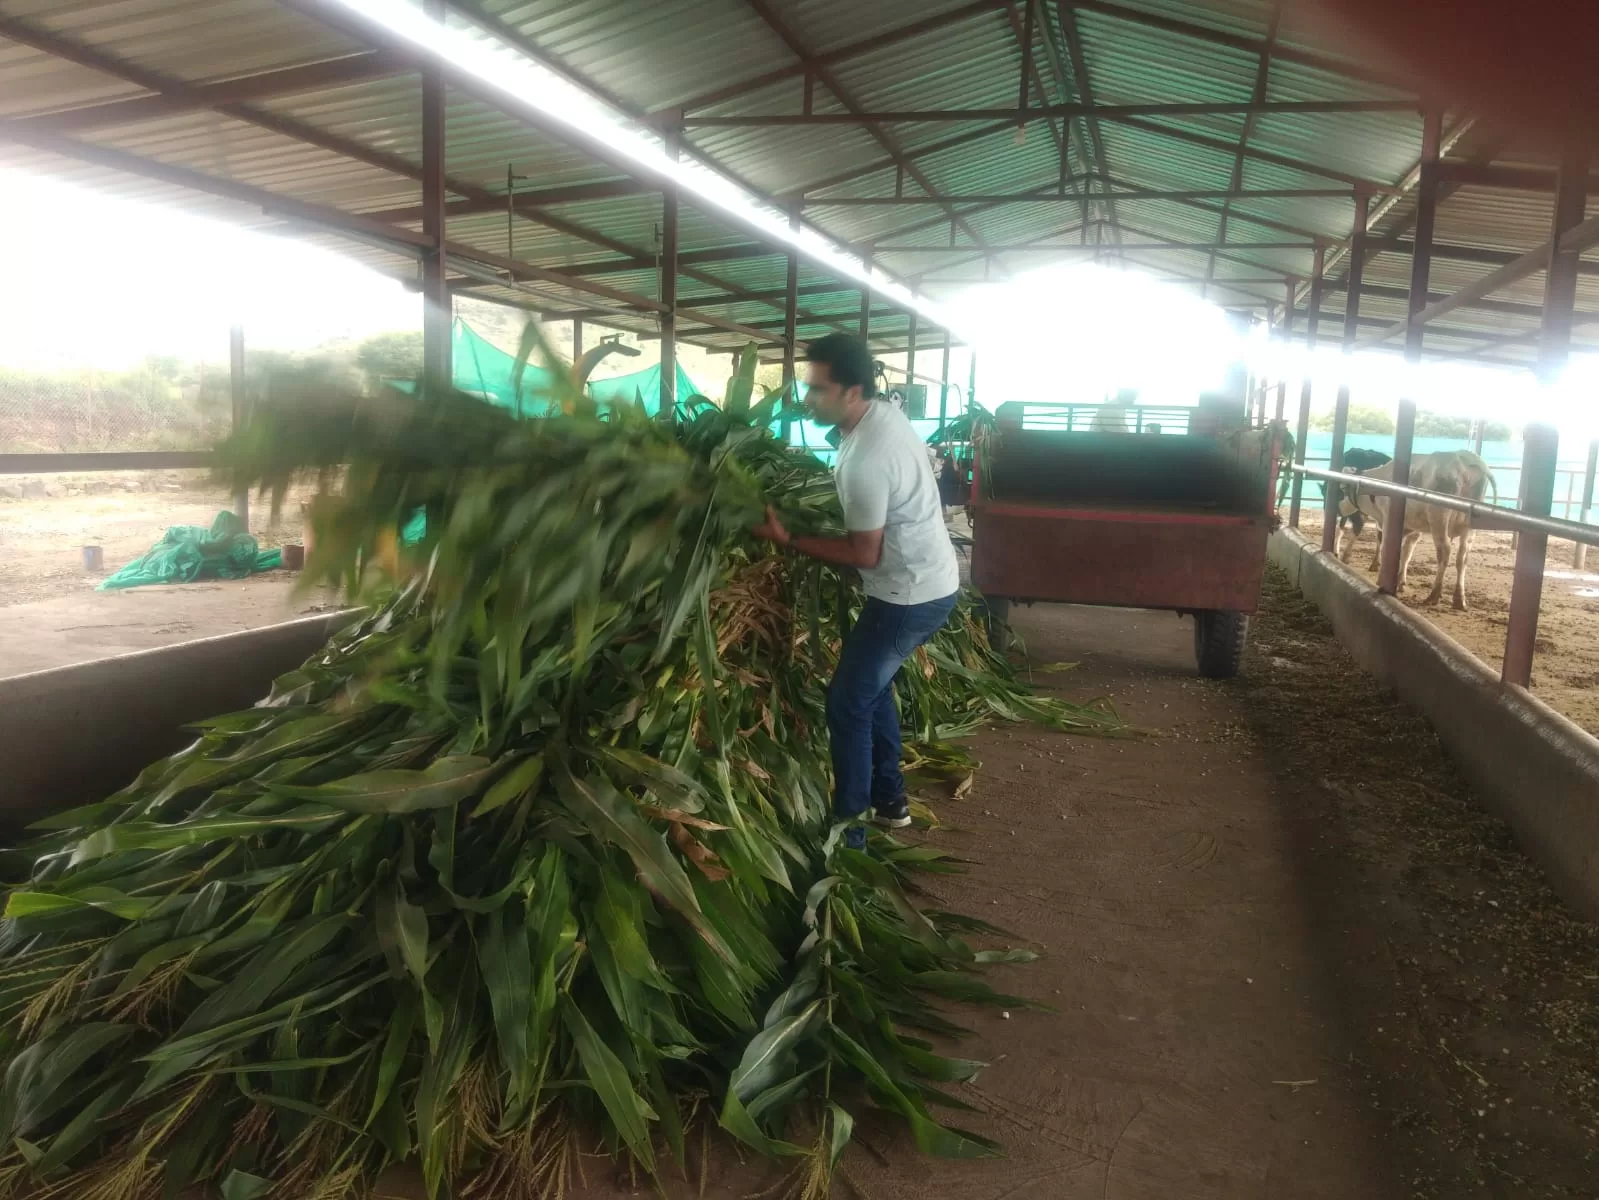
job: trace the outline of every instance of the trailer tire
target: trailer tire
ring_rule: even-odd
[[[1249,618],[1246,614],[1228,610],[1204,610],[1195,613],[1194,646],[1199,673],[1204,677],[1214,679],[1232,679],[1239,673],[1247,640]]]
[[[1009,598],[984,596],[982,601],[986,628],[991,647],[1000,654],[1007,653],[1011,647],[1012,637],[1009,621],[1010,603]]]

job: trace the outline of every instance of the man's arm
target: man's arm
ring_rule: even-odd
[[[755,535],[831,565],[856,568],[873,568],[880,564],[884,530],[853,531],[844,536],[794,536],[787,531],[772,508],[768,507],[765,522],[754,530]]]

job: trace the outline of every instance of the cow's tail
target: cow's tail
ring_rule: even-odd
[[[1491,488],[1493,493],[1493,504],[1496,508],[1499,502],[1499,495],[1497,489],[1497,483],[1491,468],[1484,467],[1488,484]]]

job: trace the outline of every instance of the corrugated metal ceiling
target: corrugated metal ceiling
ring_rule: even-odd
[[[403,73],[251,100],[267,121],[197,109],[155,119],[108,123],[74,136],[80,141],[302,201],[359,214],[414,207],[420,201],[420,98],[416,75]],[[456,6],[511,29],[522,46],[644,114],[765,80],[696,113],[725,116],[801,113],[805,95],[795,48],[743,0],[464,0]],[[1020,144],[1008,123],[927,121],[889,126],[887,141],[909,154],[914,170],[896,169],[886,144],[862,125],[697,127],[685,135],[693,152],[776,198],[918,195],[917,173],[944,194],[995,196],[1056,187],[1061,155],[1051,128],[1034,121]],[[1330,189],[1341,175],[1394,187],[1408,176],[1420,151],[1420,117],[1412,112],[1276,113],[1101,119],[1098,129],[1113,186],[1186,191],[1228,188],[1247,125],[1244,189]],[[1006,11],[961,0],[791,0],[773,8],[802,50],[830,56],[825,70],[855,102],[874,110],[1002,108],[1015,104],[1022,47]],[[364,49],[345,34],[273,0],[7,0],[5,15],[44,34],[72,38],[124,64],[187,84],[340,59]],[[1087,0],[1072,9],[1097,104],[1246,102],[1253,91],[1273,5],[1267,0]],[[501,195],[509,163],[532,191],[618,180],[619,172],[453,89],[449,96],[447,173],[472,197]],[[556,204],[548,211],[558,230],[519,216],[514,227],[514,251],[548,268],[591,266],[627,253],[653,253],[661,214],[656,194]],[[1289,15],[1280,24],[1265,93],[1272,102],[1394,100],[1406,95]],[[136,82],[0,39],[0,116],[51,113],[149,94]],[[1519,253],[1547,238],[1549,196],[1466,186],[1442,203],[1435,238],[1447,244]],[[0,140],[0,161],[269,229],[283,222],[257,205],[225,200]],[[1228,244],[1348,237],[1352,200],[1326,196],[1241,197],[1229,202]],[[844,242],[939,247],[950,239],[949,216],[937,206],[809,206],[805,219]],[[961,219],[989,245],[1075,240],[1081,214],[1074,202],[960,205]],[[1220,228],[1221,200],[1124,199],[1114,207],[1130,241],[1208,242]],[[1204,251],[1133,253],[1162,275],[1306,275],[1311,251],[1224,247],[1214,266]],[[983,277],[984,259],[961,229],[958,248],[942,254],[886,253],[878,261],[896,274],[940,280]],[[779,254],[693,267],[697,275],[748,291],[781,294],[786,266]],[[684,254],[747,243],[750,237],[685,202],[680,223]],[[450,238],[488,253],[505,253],[505,215],[490,209],[451,217]],[[1071,81],[1058,88],[1050,62],[1057,9],[1047,5],[1032,55],[1049,101],[1076,99]],[[612,303],[572,288],[538,284],[516,294],[519,301],[595,309]],[[1099,167],[1086,120],[1068,121],[1072,180]],[[1404,288],[1409,259],[1382,253],[1367,270],[1374,285]],[[1439,260],[1433,286],[1448,291],[1493,266]],[[650,271],[594,275],[608,286],[654,294]],[[853,288],[803,299],[812,311],[859,308]],[[407,256],[361,244],[351,252],[391,270],[409,270]],[[1500,161],[1547,165],[1547,153],[1505,143]],[[1514,303],[1539,304],[1538,277],[1504,289]],[[1007,254],[991,271],[1039,266],[1047,254]],[[844,102],[817,79],[815,112],[840,112]],[[1584,276],[1578,304],[1599,308],[1599,280]],[[1093,236],[1108,235],[1108,203],[1092,204]],[[726,308],[766,320],[773,305],[741,301]],[[893,30],[929,23],[933,29],[885,45]],[[1273,285],[1240,284],[1228,295],[1271,295]],[[1517,314],[1479,310],[1473,321],[1511,320]],[[295,124],[313,130],[320,147],[293,138]],[[875,38],[876,48],[849,56],[839,50]],[[684,297],[716,287],[684,278]],[[807,263],[800,276],[808,286],[824,277]],[[1401,203],[1383,229],[1411,210]]]

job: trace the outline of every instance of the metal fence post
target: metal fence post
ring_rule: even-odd
[[[230,329],[229,345],[230,351],[230,389],[232,430],[236,434],[246,423],[248,418],[244,363],[244,336],[242,326],[234,325]],[[243,488],[234,495],[234,511],[246,532],[250,527],[249,500],[249,488]]]
[[[1353,348],[1358,336],[1360,302],[1365,254],[1366,227],[1369,217],[1369,194],[1359,190],[1355,197],[1355,216],[1345,280],[1345,308],[1342,344],[1346,356]],[[1347,379],[1341,379],[1335,401],[1329,469],[1339,473],[1343,468],[1350,399],[1350,391]],[[1335,553],[1341,493],[1338,486],[1327,483],[1324,487],[1324,516],[1322,551]]]
[[[1413,365],[1421,361],[1425,327],[1418,318],[1428,301],[1431,252],[1438,196],[1438,168],[1442,113],[1433,109],[1424,115],[1423,150],[1419,169],[1413,255],[1407,310],[1405,357]],[[1399,574],[1405,519],[1405,498],[1397,495],[1389,498],[1386,519],[1383,524],[1378,590],[1395,596],[1402,584]],[[1417,401],[1406,395],[1399,400],[1391,479],[1405,485],[1409,480]]]
[[[1596,475],[1599,471],[1599,439],[1595,439],[1589,444],[1579,511],[1579,521],[1585,524],[1589,523],[1593,502]],[[1588,545],[1578,541],[1575,546],[1573,565],[1576,570],[1585,570]]]
[[[1301,466],[1305,464],[1313,386],[1310,356],[1314,350],[1318,333],[1319,315],[1324,281],[1325,247],[1318,243],[1314,253],[1314,269],[1309,296],[1310,308],[1307,319],[1307,366],[1302,383],[1296,433],[1294,461]],[[1300,521],[1304,475],[1293,474],[1289,519],[1290,528],[1298,528]]]
[[[1580,251],[1562,250],[1561,242],[1568,230],[1585,220],[1588,157],[1585,150],[1569,146],[1561,158],[1557,182],[1540,338],[1538,372],[1542,386],[1550,387],[1559,379],[1568,359]],[[1502,679],[1507,684],[1530,686],[1547,549],[1548,535],[1542,531],[1524,530],[1517,544]],[[1532,424],[1525,430],[1522,475],[1523,510],[1541,516],[1550,515],[1558,457],[1558,432],[1552,425]]]

